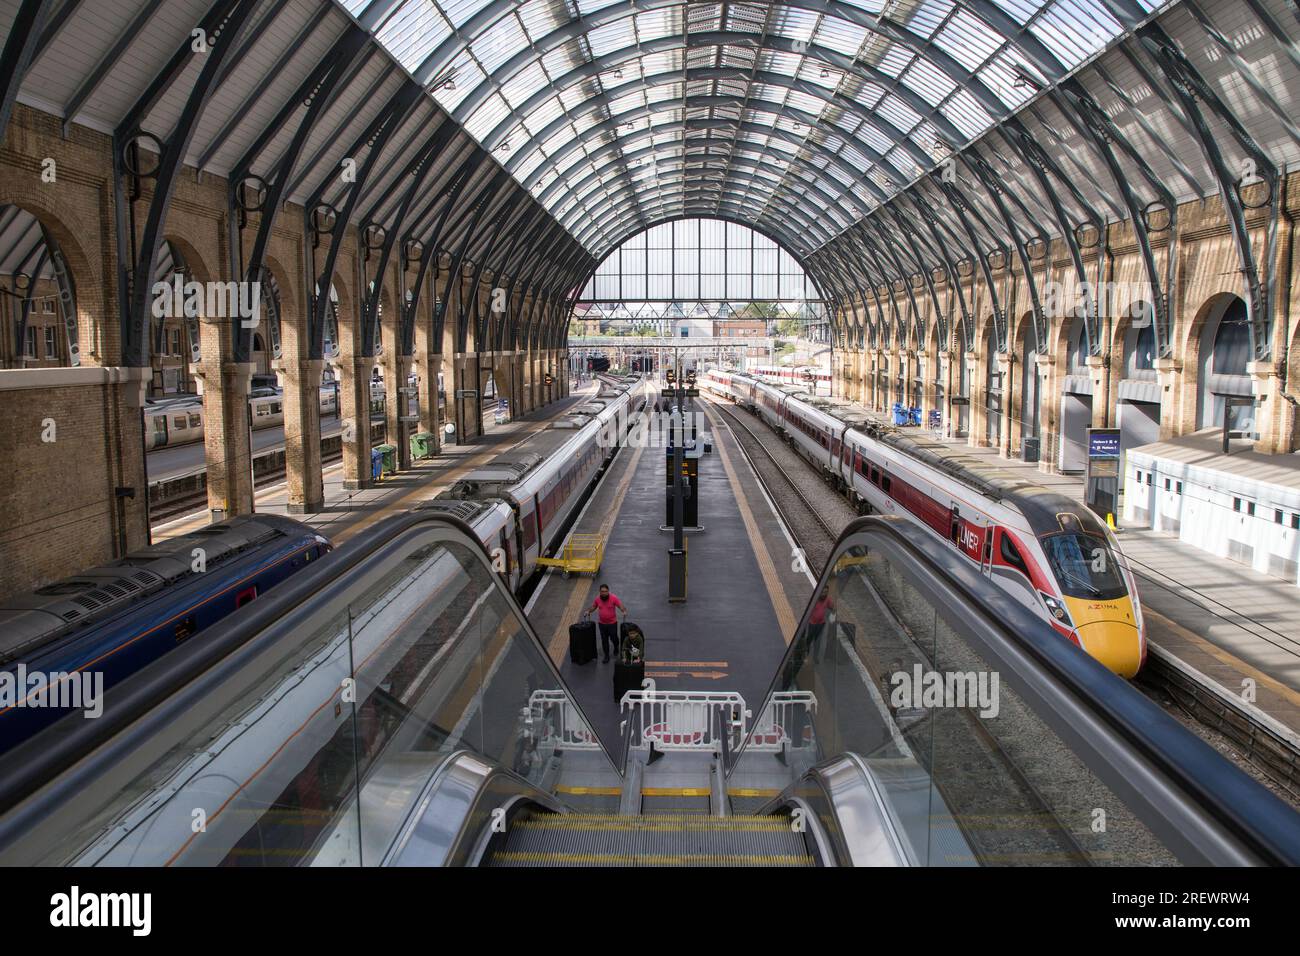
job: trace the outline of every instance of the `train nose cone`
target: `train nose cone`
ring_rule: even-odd
[[[1103,621],[1080,626],[1078,631],[1084,650],[1119,676],[1128,679],[1136,675],[1142,663],[1141,642],[1137,628],[1130,624],[1114,621]]]

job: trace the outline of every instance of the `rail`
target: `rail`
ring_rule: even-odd
[[[784,789],[813,767],[850,752],[860,756],[896,807],[894,826],[908,835],[917,861],[998,859],[1031,846],[1046,858],[1068,863],[1300,864],[1300,816],[1124,681],[1063,639],[1008,595],[994,590],[916,527],[899,518],[860,518],[844,530],[814,594],[828,593],[833,611],[821,624],[810,624],[811,602],[767,693],[757,729],[730,758],[729,780],[766,775],[768,788]],[[770,723],[796,728],[780,771],[767,753],[779,739]],[[802,700],[803,717],[788,710],[792,691],[816,691],[816,700]],[[1027,820],[1013,834],[1011,826],[988,827],[987,819]]]

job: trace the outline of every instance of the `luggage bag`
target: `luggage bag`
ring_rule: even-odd
[[[583,621],[570,625],[569,631],[569,652],[571,661],[577,664],[582,665],[594,660],[597,655],[597,629],[595,623],[590,621]]]

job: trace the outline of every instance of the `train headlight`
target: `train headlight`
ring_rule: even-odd
[[[1052,617],[1059,622],[1069,627],[1073,627],[1072,621],[1068,612],[1063,603],[1054,597],[1043,592],[1039,592],[1044,603]]]

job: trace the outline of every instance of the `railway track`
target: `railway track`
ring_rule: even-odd
[[[1237,697],[1210,686],[1166,655],[1153,653],[1134,685],[1161,705],[1180,722],[1278,796],[1300,809],[1300,747],[1271,727]],[[789,531],[809,558],[809,567],[816,571],[825,566],[843,523],[837,528],[825,520],[800,489],[798,481],[777,460],[745,419],[747,414],[710,398],[710,406],[722,412],[756,473],[772,497]],[[805,487],[814,472],[793,450],[795,467],[802,468]],[[775,437],[764,422],[755,425]],[[828,491],[818,475],[818,487]],[[1288,642],[1295,639],[1277,634]],[[1151,577],[1135,569],[1142,578]]]
[[[850,508],[848,518],[827,517],[810,500],[793,477],[739,412],[710,398],[707,406],[720,413],[725,420],[752,469],[767,491],[783,522],[797,545],[804,553],[809,568],[816,574],[825,566],[842,529],[853,515]]]
[[[1003,830],[965,829],[966,837],[983,852],[1000,859],[1014,859],[1026,850],[1027,843],[1055,862],[1087,860],[1088,855],[1068,828],[1055,819],[1038,788],[1025,776],[978,720],[951,722],[959,715],[946,715],[937,728],[927,724],[911,728],[913,735],[931,735],[929,746],[943,750],[948,760],[959,754],[965,771],[946,780],[942,788],[950,805],[970,808],[984,806],[990,794],[1000,794],[1016,806],[1015,818],[1035,821],[1042,833],[1031,834],[1013,827]],[[843,527],[855,516],[849,503],[815,476],[827,509],[836,513],[827,517],[800,487],[799,477],[806,488],[814,470],[783,444],[772,445],[777,435],[762,421],[746,422],[750,414],[709,397],[708,405],[725,419],[747,459],[814,573],[820,577]],[[788,469],[779,460],[773,449],[793,456]],[[766,431],[767,443],[758,435]]]

